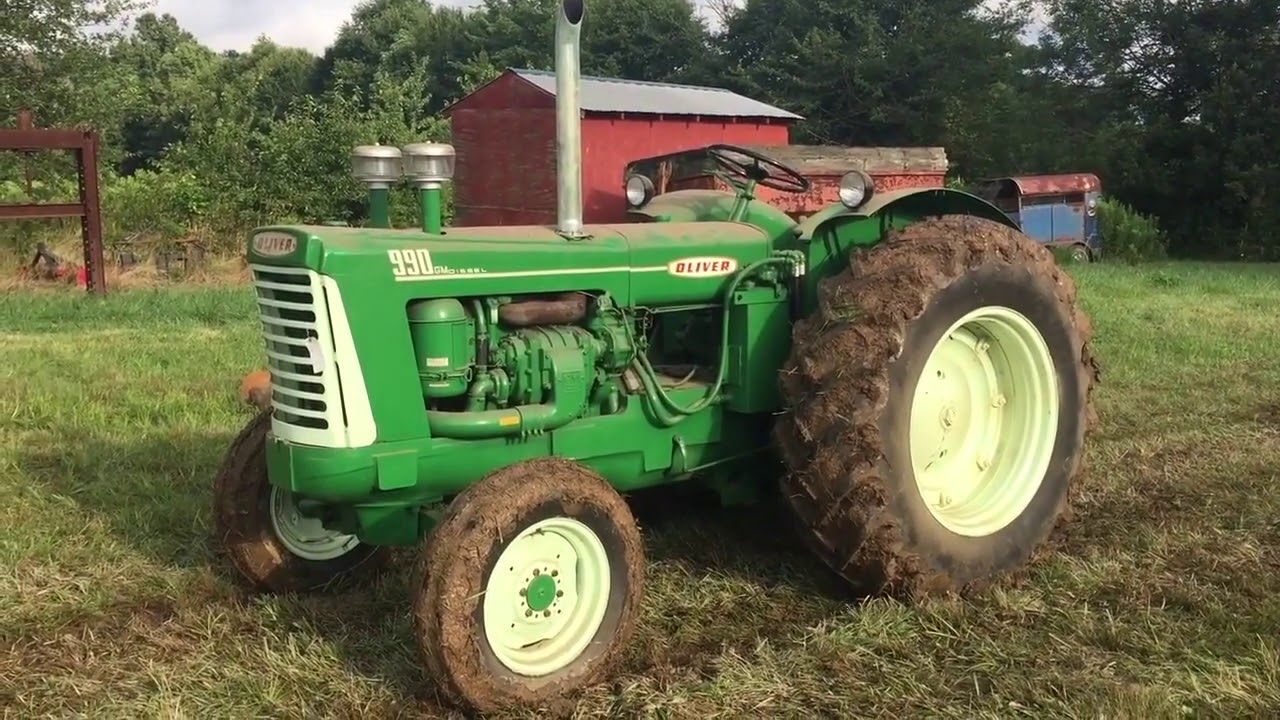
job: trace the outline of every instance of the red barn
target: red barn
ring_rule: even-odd
[[[720,142],[747,145],[787,145],[791,127],[801,116],[722,89],[583,76],[581,86],[584,222],[625,222],[624,171],[631,161]],[[556,169],[555,76],[553,72],[512,69],[446,108],[458,157],[454,181],[454,226],[556,223]]]

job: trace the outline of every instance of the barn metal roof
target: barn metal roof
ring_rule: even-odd
[[[789,119],[800,120],[802,116],[723,89],[686,85],[583,76],[580,91],[580,103],[583,110],[591,112],[632,113],[663,115],[687,115]],[[525,69],[510,69],[512,73],[551,95],[555,95],[555,76],[553,72]]]

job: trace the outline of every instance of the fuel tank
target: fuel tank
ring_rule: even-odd
[[[686,222],[682,223],[635,223],[606,226],[626,239],[629,254],[631,295],[635,305],[664,305],[713,301],[726,289],[729,280],[748,264],[768,257],[771,249],[769,239],[761,229],[749,224],[730,222]]]

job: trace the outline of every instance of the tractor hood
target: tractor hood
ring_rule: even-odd
[[[673,278],[725,280],[749,263],[768,257],[773,247],[767,233],[752,224],[734,222],[668,222],[583,226],[585,237],[568,239],[551,226],[508,226],[452,228],[434,236],[413,230],[312,226],[275,226],[259,228],[250,238],[247,256],[249,264],[304,267],[336,280],[341,284],[412,286],[417,297],[475,294],[486,279],[495,282],[482,292],[522,293],[577,289],[607,290],[620,300],[651,295],[645,288],[669,283]]]

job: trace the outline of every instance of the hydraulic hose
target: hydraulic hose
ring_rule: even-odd
[[[730,318],[730,309],[733,295],[739,284],[760,268],[772,265],[789,265],[795,262],[794,258],[786,256],[774,256],[751,263],[733,278],[725,294],[722,320],[720,360],[716,379],[707,394],[689,407],[684,407],[678,404],[663,390],[647,357],[642,353],[637,353],[636,361],[639,366],[642,383],[646,386],[646,392],[655,402],[655,415],[660,406],[670,415],[687,416],[697,413],[711,404],[722,388],[727,373]],[[671,424],[664,421],[664,425],[673,424],[681,419],[677,417]]]

